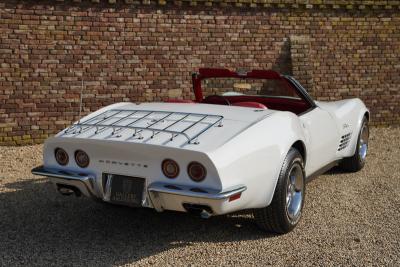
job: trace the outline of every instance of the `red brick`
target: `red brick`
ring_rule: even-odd
[[[27,5],[11,0],[6,0],[0,7],[0,35],[0,123],[15,123],[12,127],[0,126],[0,132],[6,137],[25,136],[25,140],[1,139],[0,144],[20,144],[41,142],[48,135],[53,135],[77,116],[82,70],[85,83],[85,114],[108,104],[119,101],[149,101],[162,100],[168,98],[168,89],[180,89],[184,98],[192,98],[190,73],[201,67],[256,68],[272,68],[287,74],[293,74],[318,100],[335,100],[352,97],[360,97],[371,110],[374,125],[400,125],[400,36],[398,32],[400,25],[399,3],[392,1],[390,10],[371,1],[355,1],[351,9],[347,11],[346,1],[334,0],[320,9],[320,1],[315,1],[309,7],[304,4],[290,5],[291,1],[265,0],[272,8],[246,8],[257,1],[241,1],[244,9],[228,7],[206,7],[200,3],[195,7],[185,4],[178,8],[168,4],[160,13],[158,7],[152,5],[132,11],[129,4],[118,1],[119,7],[114,8],[103,1],[96,3],[87,2],[80,4],[66,2],[62,4],[45,2],[50,7],[44,10],[42,4],[31,1]]]

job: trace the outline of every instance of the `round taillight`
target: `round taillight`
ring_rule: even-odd
[[[205,179],[207,174],[206,170],[204,166],[198,162],[192,162],[188,165],[188,169],[187,170],[189,175],[192,180],[196,182],[200,182],[204,180]]]
[[[89,157],[86,152],[85,152],[81,150],[77,150],[75,153],[75,160],[78,166],[82,168],[86,168],[89,164],[90,160],[89,161]]]
[[[56,148],[55,151],[55,158],[58,164],[62,165],[63,166],[67,165],[69,161],[69,157],[67,152],[64,149],[60,148]]]
[[[174,160],[170,159],[165,159],[162,163],[162,171],[165,176],[172,179],[177,177],[179,173],[179,167],[177,163]]]

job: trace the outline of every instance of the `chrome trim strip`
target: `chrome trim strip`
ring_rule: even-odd
[[[220,200],[228,198],[234,195],[245,191],[247,188],[246,186],[242,185],[226,190],[222,192],[215,192],[209,193],[195,192],[186,190],[190,188],[186,185],[183,190],[178,190],[164,187],[169,184],[154,183],[156,184],[153,184],[149,185],[148,190],[151,193],[163,193],[183,196],[188,197],[201,198],[215,200]],[[182,186],[176,185],[180,188]],[[206,189],[205,189],[207,191],[211,191]]]
[[[93,178],[93,177],[87,174],[83,175],[79,175],[79,174],[68,171],[50,169],[46,168],[43,167],[45,166],[39,166],[37,167],[32,169],[31,172],[32,174],[37,175],[67,180],[71,183],[71,181],[74,183],[79,183],[79,184],[84,186],[91,195],[93,197],[97,198],[96,194],[92,186],[91,180],[92,182]]]
[[[111,195],[111,187],[113,175],[111,174],[107,174],[107,181],[105,187],[105,193],[103,199],[106,201],[110,201]]]
[[[317,106],[314,101],[313,99],[304,87],[293,77],[289,75],[284,75],[283,77],[290,82],[305,99],[311,106],[311,108],[313,108]]]
[[[315,172],[311,174],[306,176],[305,179],[306,183],[308,183],[317,178],[318,176],[323,174],[334,167],[339,165],[340,161],[341,160],[336,160],[326,165],[315,171]]]

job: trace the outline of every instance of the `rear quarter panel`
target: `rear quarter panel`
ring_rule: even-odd
[[[249,128],[230,140],[217,150],[209,153],[210,158],[213,162],[217,169],[223,188],[228,188],[240,184],[247,185],[247,190],[242,194],[241,201],[243,208],[258,208],[267,206],[271,202],[279,174],[284,160],[292,144],[299,140],[304,141],[304,135],[298,118],[295,114],[288,112],[276,112],[268,117]]]

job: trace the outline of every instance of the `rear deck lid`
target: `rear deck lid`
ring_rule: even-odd
[[[175,103],[146,103],[140,104],[122,103],[107,107],[89,115],[57,135],[57,137],[68,138],[79,138],[109,141],[134,142],[152,145],[160,145],[202,151],[215,149],[249,127],[273,113],[271,110],[219,105]]]

